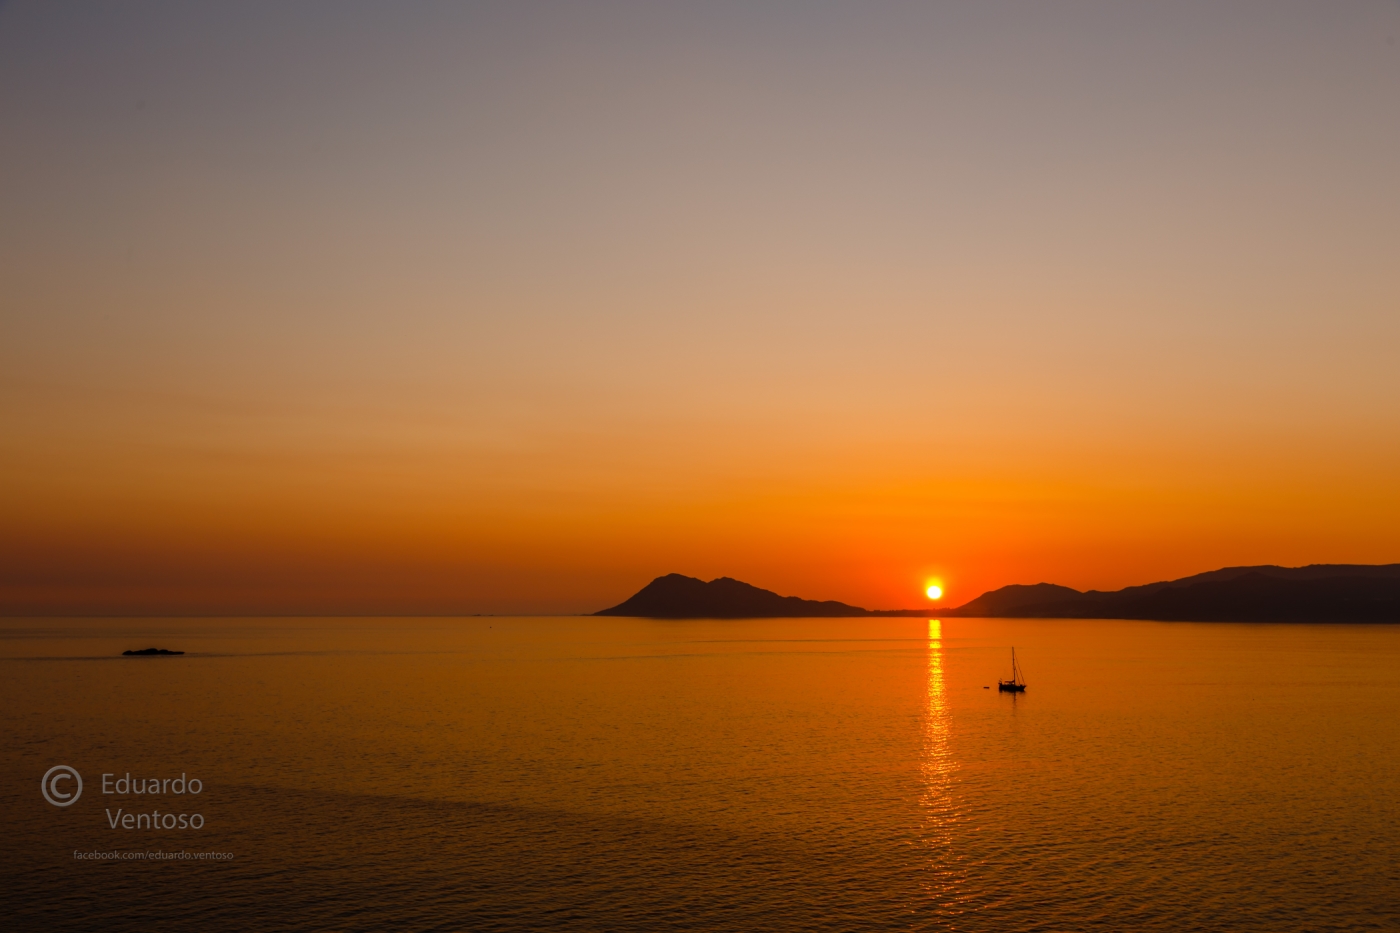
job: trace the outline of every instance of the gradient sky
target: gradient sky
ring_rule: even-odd
[[[4,612],[581,612],[613,604],[662,572],[734,576],[785,593],[884,607],[921,605],[926,582],[941,579],[953,605],[1011,581],[1112,588],[1242,563],[1400,562],[1400,2],[1341,3],[709,4],[11,3],[0,6],[0,604]]]

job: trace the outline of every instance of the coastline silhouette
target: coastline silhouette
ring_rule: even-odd
[[[864,616],[927,616],[927,610],[870,610],[835,601],[817,601],[782,595],[727,577],[707,581],[673,573],[655,579],[622,603],[592,614],[598,616],[627,616],[676,619],[693,618],[859,617]]]
[[[1294,568],[1270,565],[1225,568],[1174,580],[1129,587],[1116,591],[1081,591],[1050,583],[1002,586],[955,608],[871,610],[831,600],[817,601],[779,594],[727,577],[706,581],[674,573],[656,578],[627,600],[593,615],[676,619],[697,618],[742,618],[904,616],[1055,618],[1113,618],[1162,621],[1400,623],[1400,565],[1316,565]]]

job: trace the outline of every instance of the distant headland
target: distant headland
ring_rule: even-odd
[[[728,619],[733,618],[847,617],[878,616],[927,616],[928,610],[869,610],[835,601],[817,601],[785,596],[727,577],[722,577],[708,582],[695,578],[673,573],[655,579],[634,595],[619,605],[593,613],[599,616],[628,616],[671,619],[706,618]]]
[[[1226,568],[1180,579],[1130,587],[1116,591],[1081,591],[1049,583],[1003,586],[956,608],[870,610],[835,601],[816,601],[780,595],[725,576],[708,582],[676,573],[658,577],[622,604],[594,613],[600,616],[629,616],[671,619],[710,618],[871,617],[883,616],[928,617],[1110,618],[1167,621],[1374,623],[1400,621],[1400,564],[1382,565],[1311,565],[1294,569],[1270,565]]]
[[[1047,618],[1111,618],[1168,621],[1277,622],[1400,622],[1400,565],[1317,565],[1293,568],[1270,565],[1225,568],[1174,580],[1129,587],[1116,591],[1081,591],[1046,583],[1007,586],[989,592],[960,607],[942,612],[943,616]]]

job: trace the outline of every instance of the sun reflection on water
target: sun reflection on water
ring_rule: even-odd
[[[929,855],[926,889],[941,914],[962,913],[961,905],[965,897],[964,875],[955,846],[954,824],[959,820],[954,781],[957,764],[953,756],[949,700],[945,682],[943,634],[941,620],[928,620],[927,659],[927,689],[923,720],[922,788],[920,802],[923,818],[922,841]]]

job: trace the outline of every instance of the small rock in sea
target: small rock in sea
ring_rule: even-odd
[[[150,648],[139,650],[128,650],[123,652],[123,656],[168,656],[183,655],[184,651],[175,651],[166,649]]]

